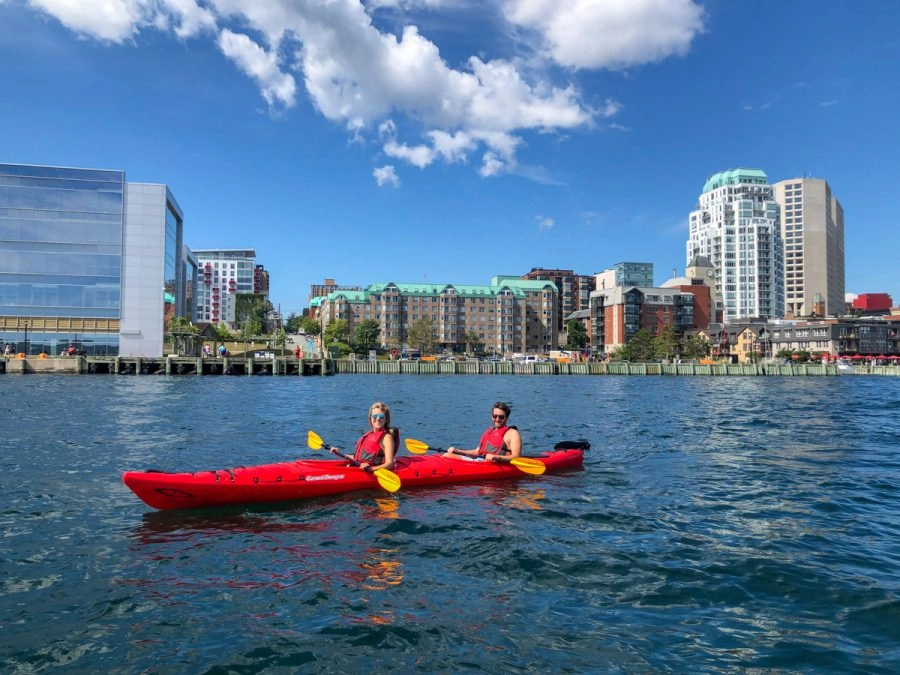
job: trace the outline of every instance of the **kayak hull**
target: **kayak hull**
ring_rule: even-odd
[[[162,510],[206,508],[242,504],[269,503],[307,499],[363,490],[380,490],[376,477],[357,467],[348,466],[344,460],[300,460],[249,467],[236,467],[231,469],[176,473],[156,471],[131,471],[123,473],[123,482],[147,505]],[[527,474],[511,465],[480,461],[473,461],[434,454],[421,456],[406,456],[396,459],[394,470],[400,478],[403,488],[442,485],[464,482],[524,478]],[[547,473],[580,468],[583,463],[583,450],[554,450],[534,457],[545,464]]]

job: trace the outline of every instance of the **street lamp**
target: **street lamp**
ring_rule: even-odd
[[[27,318],[24,322],[24,348],[23,350],[26,358],[28,354],[28,323]]]

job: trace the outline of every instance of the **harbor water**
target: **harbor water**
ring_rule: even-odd
[[[900,671],[900,384],[897,378],[542,377],[538,376],[348,375],[309,378],[10,375],[0,379],[0,672],[228,673],[537,672],[699,673],[788,672],[892,673]],[[592,442],[583,470],[515,481],[366,493],[269,506],[245,506],[216,510],[156,512],[139,501],[120,481],[124,470],[200,470],[321,456],[306,446],[307,430],[349,450],[364,428],[369,404],[386,401],[403,436],[439,446],[473,447],[489,423],[492,402],[509,401],[529,454],[548,449],[557,441],[583,438]]]

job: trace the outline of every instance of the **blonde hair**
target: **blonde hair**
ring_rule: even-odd
[[[390,409],[384,402],[375,402],[370,407],[368,414],[368,424],[372,426],[371,414],[377,409],[385,415],[385,428],[389,428],[391,423],[391,416]]]

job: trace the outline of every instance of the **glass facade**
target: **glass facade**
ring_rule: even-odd
[[[125,177],[124,172],[116,171],[0,164],[0,342],[15,344],[17,351],[24,351],[27,331],[28,353],[56,354],[70,343],[76,343],[77,350],[89,353],[115,353],[118,347],[117,322],[120,317]]]

